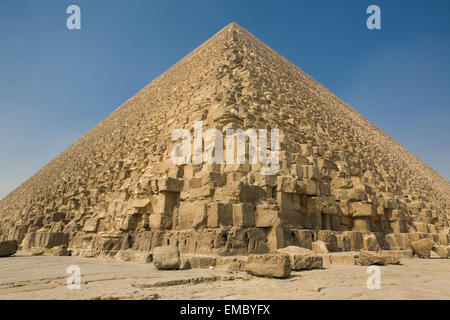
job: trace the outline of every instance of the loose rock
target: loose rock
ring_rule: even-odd
[[[387,263],[386,262],[381,253],[368,251],[366,250],[361,250],[358,258],[356,261],[358,265],[364,266],[375,265],[384,265]]]
[[[179,250],[173,246],[160,246],[162,247],[157,247],[153,249],[153,262],[155,267],[159,270],[166,270],[179,269],[181,262]]]
[[[290,260],[288,255],[284,254],[257,254],[253,255],[249,255],[247,262],[245,266],[245,270],[250,274],[258,276],[270,277],[279,278],[285,278],[289,277],[291,270],[291,265]]]
[[[420,258],[430,258],[430,255],[431,251],[435,244],[432,240],[427,238],[428,239],[421,239],[410,243],[413,249],[413,252]]]
[[[285,248],[276,250],[277,253],[286,254],[289,256],[291,264],[291,270],[303,270],[318,269],[323,267],[323,258],[319,255],[308,249],[295,246],[290,246]]]

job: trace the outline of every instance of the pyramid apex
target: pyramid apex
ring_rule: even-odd
[[[222,30],[245,30],[245,28],[244,28],[237,23],[236,22],[232,22],[230,23],[223,28]]]

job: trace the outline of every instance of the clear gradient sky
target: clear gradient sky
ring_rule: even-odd
[[[345,0],[316,1],[208,0],[197,1],[91,0],[0,0],[0,198],[4,197],[156,77],[230,22],[235,21],[280,53],[324,85],[445,177],[450,179],[450,0],[385,1]],[[381,30],[367,30],[365,9],[372,4],[380,5],[382,18]],[[66,8],[72,4],[80,5],[82,29],[70,31],[66,27]]]

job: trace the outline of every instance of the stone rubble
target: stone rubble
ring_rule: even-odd
[[[153,249],[152,256],[154,266],[159,270],[176,270],[180,268],[181,263],[180,254],[177,248],[173,246],[163,246],[159,247],[156,247]]]

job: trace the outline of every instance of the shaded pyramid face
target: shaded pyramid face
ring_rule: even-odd
[[[158,245],[177,245],[182,252],[233,254],[262,253],[289,245],[297,245],[311,248],[311,242],[318,239],[324,241],[330,251],[345,251],[363,248],[408,248],[411,240],[427,237],[445,245],[449,243],[450,183],[317,82],[238,25],[231,23],[155,80],[0,202],[0,239],[18,239],[24,248],[67,245],[76,253],[88,248],[95,254],[112,253],[122,249],[149,250]],[[173,164],[172,152],[180,143],[171,136],[176,130],[185,129],[194,137],[196,127],[201,122],[203,132],[213,128],[224,134],[229,130],[279,130],[279,149],[275,173],[262,175],[263,163],[208,163],[204,161]],[[268,154],[275,154],[276,148],[268,140]],[[201,151],[206,150],[206,141],[199,140]],[[195,139],[190,139],[195,154]]]

